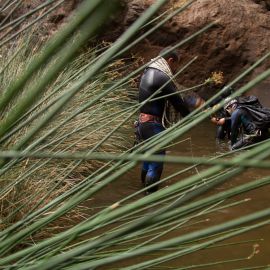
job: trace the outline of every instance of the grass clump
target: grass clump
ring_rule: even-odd
[[[124,114],[123,111],[134,102],[130,97],[133,91],[128,84],[121,86],[113,92],[101,99],[93,106],[79,113],[73,117],[74,113],[103,92],[114,82],[118,80],[132,67],[123,60],[119,59],[114,61],[81,89],[80,93],[76,95],[55,119],[33,139],[41,137],[56,127],[59,127],[32,150],[59,153],[65,151],[86,153],[93,150],[105,153],[120,153],[131,147],[133,142],[130,137],[132,126],[129,122],[124,125],[104,143],[98,147],[94,146],[113,129],[117,126]],[[58,196],[62,194],[99,168],[105,164],[100,161],[72,161],[65,160],[58,162],[51,160],[26,159],[14,165],[13,169],[1,175],[0,179],[2,192],[1,201],[1,212],[2,228],[22,219],[34,210],[42,207]],[[53,106],[54,102],[61,99],[67,92],[69,87],[83,75],[84,71],[95,59],[101,53],[103,49],[90,48],[83,51],[65,68],[48,88],[38,103],[22,116],[18,125],[14,125],[9,137],[2,141],[1,149],[8,149],[27,133],[29,129],[36,125],[47,111]],[[2,94],[12,81],[27,65],[39,51],[36,44],[30,48],[25,46],[25,41],[20,41],[12,49],[2,48],[1,54],[2,66],[12,58],[9,67],[2,72],[1,83]],[[80,215],[77,210],[69,216],[71,224]],[[39,73],[24,87],[28,87],[36,81],[41,74]],[[63,124],[67,118],[73,118],[68,122]],[[20,129],[16,130],[23,122],[24,124]],[[2,115],[8,113],[9,107]],[[10,107],[17,101],[15,99]],[[22,92],[18,98],[25,93]]]

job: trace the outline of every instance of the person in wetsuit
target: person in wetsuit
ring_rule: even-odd
[[[174,93],[177,91],[176,86],[172,80],[173,74],[176,70],[178,61],[178,56],[175,50],[170,51],[170,46],[161,51],[158,57],[152,60],[150,65],[145,69],[140,81],[139,88],[139,101],[140,103],[144,102],[150,98],[162,97],[157,100],[146,102],[140,109],[138,132],[142,141],[146,140],[155,135],[161,133],[165,129],[162,124],[162,117],[165,107],[165,103],[168,99],[173,106],[183,117],[189,114],[189,111],[182,98],[177,93],[166,98],[161,98],[165,95]],[[149,186],[159,181],[163,170],[163,162],[150,162],[144,161],[141,172],[141,181],[145,187]],[[159,189],[157,184],[147,190],[147,193],[152,193]],[[165,149],[154,154],[165,155]]]
[[[254,122],[252,117],[248,110],[245,106],[239,105],[237,99],[233,99],[227,98],[227,102],[225,104],[224,108],[231,116],[231,149],[233,150],[241,148],[255,143],[263,140],[269,138],[269,132],[267,128],[258,128]],[[239,138],[240,128],[244,129],[243,130],[243,136]]]

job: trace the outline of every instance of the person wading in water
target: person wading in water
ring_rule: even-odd
[[[142,103],[155,93],[154,99],[155,98],[161,97],[169,94],[176,93],[166,98],[160,98],[156,100],[147,102],[140,109],[139,121],[136,127],[137,133],[142,141],[146,140],[155,135],[165,130],[164,126],[162,124],[162,117],[167,99],[177,111],[184,117],[189,114],[189,110],[180,95],[176,94],[177,89],[175,84],[172,79],[173,78],[173,74],[176,70],[179,60],[178,55],[174,49],[170,51],[170,47],[167,47],[160,52],[159,56],[151,60],[151,64],[146,68],[140,80],[139,89],[139,102]],[[163,170],[163,162],[151,162],[145,161],[142,166],[141,175],[141,180],[144,186],[147,187],[159,181]],[[158,190],[158,184],[147,189],[147,194],[154,192]],[[162,150],[154,154],[165,155],[165,150]]]
[[[262,107],[257,98],[253,96],[247,97],[242,99],[246,100],[248,99],[256,101],[256,105],[248,105],[247,101],[243,102],[239,101],[240,97],[233,99],[229,97],[225,99],[225,104],[224,108],[231,116],[231,149],[233,150],[241,148],[269,138],[270,135],[268,129],[269,125],[269,121],[265,121],[270,117],[270,110]],[[239,134],[241,127],[243,131],[243,135],[239,137]],[[259,119],[260,120],[256,119],[256,115],[260,117]],[[223,119],[220,120],[222,123]]]

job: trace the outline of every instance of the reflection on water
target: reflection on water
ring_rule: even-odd
[[[230,239],[225,242],[210,248],[168,262],[164,265],[165,269],[175,269],[186,266],[205,264],[212,262],[225,261],[221,264],[217,264],[209,266],[205,266],[201,269],[216,270],[241,269],[247,269],[247,267],[270,264],[270,244],[269,226],[265,226],[261,228]],[[210,122],[205,122],[195,128],[178,141],[181,141],[168,148],[167,154],[194,157],[212,157],[226,153],[229,150],[227,141],[219,142],[215,141],[215,128]],[[189,226],[185,229],[181,228],[181,233],[188,232],[192,229],[202,229],[249,213],[269,207],[269,186],[263,187],[229,199],[226,203],[236,202],[240,200],[245,200],[245,202],[236,206],[219,210],[208,215],[204,220]],[[112,184],[101,192],[94,200],[94,204],[98,206],[107,206],[141,189],[140,177],[140,170],[139,166],[129,172],[116,182]],[[202,196],[209,196],[218,192],[228,189],[255,179],[259,179],[270,174],[268,170],[248,169],[248,170],[234,178],[213,189]],[[195,167],[192,171],[170,179],[160,188],[166,188],[167,185],[171,185],[174,181],[178,181],[191,174],[200,174],[204,167]],[[166,164],[164,170],[163,177],[168,176],[180,170],[182,166],[174,164]],[[258,254],[252,255],[252,259],[248,258],[253,252]],[[144,195],[138,195],[133,199],[142,197]],[[178,236],[180,231],[173,232]],[[140,261],[137,257],[133,262]],[[236,243],[233,245],[226,245],[229,243]],[[170,237],[173,237],[173,233],[170,233]]]

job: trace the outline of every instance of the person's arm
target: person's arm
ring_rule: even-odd
[[[186,105],[189,109],[191,108],[193,110],[203,106],[205,102],[204,99],[203,99],[198,95],[185,95],[183,98],[183,100]]]
[[[162,92],[163,95],[173,94],[168,97],[168,99],[175,109],[176,110],[184,117],[188,115],[190,113],[188,108],[187,106],[179,94],[176,93],[177,90],[175,84],[171,81],[168,83],[169,78],[165,73],[162,79],[164,81],[163,84],[167,84],[163,87]]]

